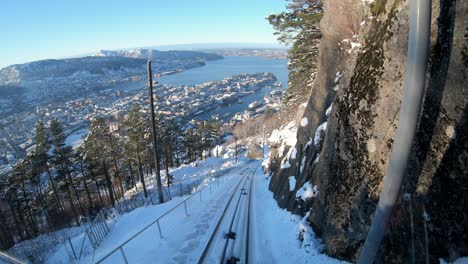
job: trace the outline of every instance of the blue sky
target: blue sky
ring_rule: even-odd
[[[205,43],[276,43],[272,28],[264,17],[270,14],[282,11],[287,3],[283,0],[120,0],[4,0],[0,5],[0,68],[7,65],[48,58],[59,58],[95,52],[101,49],[115,49],[176,44]]]

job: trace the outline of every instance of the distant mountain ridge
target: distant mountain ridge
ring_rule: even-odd
[[[116,57],[137,58],[155,60],[174,60],[195,59],[204,60],[202,61],[222,59],[223,57],[219,55],[215,54],[196,51],[190,51],[186,50],[180,51],[161,51],[153,49],[134,49],[130,50],[120,50],[116,51],[106,50],[101,50],[94,56]]]
[[[63,77],[70,76],[78,72],[88,72],[92,74],[102,74],[107,70],[115,71],[124,68],[139,68],[146,63],[147,59],[155,60],[173,65],[177,64],[185,68],[183,65],[212,60],[222,59],[222,56],[210,53],[191,51],[160,51],[152,49],[136,49],[132,50],[121,50],[117,51],[103,50],[99,51],[95,56],[91,56],[78,58],[56,59],[49,59],[8,66],[0,70],[0,86],[15,85],[19,85],[23,82],[39,80],[44,78]]]
[[[116,51],[101,50],[94,56],[90,56],[78,58],[56,59],[49,59],[13,65],[0,69],[0,94],[9,96],[22,95],[22,98],[29,102],[41,102],[49,100],[67,100],[72,97],[81,96],[110,87],[117,83],[133,81],[143,78],[146,73],[146,63],[148,59],[153,60],[153,72],[158,73],[170,71],[178,71],[204,66],[206,61],[220,59],[224,57],[215,54],[193,51],[161,51],[150,49],[134,49],[136,50]]]
[[[116,57],[111,58],[103,57],[91,57],[64,59],[52,59],[36,61],[22,64],[11,65],[0,70],[0,85],[18,85],[32,81],[36,81],[51,78],[66,77],[71,76],[79,72],[87,72],[91,74],[102,74],[106,71],[117,71],[123,68],[139,68],[147,62],[143,59]]]

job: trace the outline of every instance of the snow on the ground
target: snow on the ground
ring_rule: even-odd
[[[79,148],[84,142],[84,137],[88,134],[88,130],[84,129],[80,129],[67,137],[65,140],[65,144],[68,146],[73,146],[71,147],[75,150]]]
[[[65,142],[64,142],[66,146],[70,146],[75,150],[76,150],[83,144],[85,139],[89,132],[87,129],[81,129],[77,131],[66,137]],[[49,155],[52,155],[54,150],[54,148],[52,145],[48,152]]]
[[[212,157],[206,159],[202,161],[198,161],[188,164],[184,164],[179,167],[169,169],[169,174],[173,177],[172,182],[173,186],[183,183],[187,184],[199,180],[203,179],[218,171],[234,167],[236,166],[235,159],[235,150],[223,148],[219,147],[220,152],[218,154],[220,158]],[[150,193],[156,191],[156,181],[155,175],[146,176],[147,181],[146,184]],[[125,192],[125,197],[128,198],[142,192],[142,186],[140,182],[138,182],[135,187]],[[163,186],[167,186],[167,178],[164,170],[161,171],[161,175]]]
[[[294,191],[296,182],[295,176],[290,176],[289,179],[289,187],[290,191]]]
[[[123,248],[129,263],[183,263],[192,262],[196,260],[209,236],[216,223],[218,217],[230,191],[240,178],[239,176],[240,168],[249,168],[253,166],[251,161],[246,163],[246,159],[242,159],[239,169],[233,171],[213,184],[211,190],[208,186],[202,193],[202,200],[197,194],[186,202],[189,216],[185,216],[183,204],[160,220],[163,237],[161,240],[156,223],[138,236]],[[115,220],[108,222],[111,231],[93,255],[89,254],[77,262],[82,263],[91,263],[95,262],[113,250],[132,236],[188,197],[176,197],[164,204],[141,207],[129,213],[117,216]],[[70,259],[65,257],[63,253],[65,249],[59,246],[54,254],[48,258],[47,263],[69,263]],[[104,263],[122,263],[123,261],[120,250],[108,258]],[[198,166],[205,165],[203,160]]]
[[[160,220],[160,224],[163,238],[159,237],[157,225],[153,225],[123,247],[124,251],[129,263],[191,263],[196,262],[215,227],[217,221],[234,187],[241,179],[240,175],[261,165],[261,161],[255,161],[240,157],[238,166],[232,171],[217,180],[211,188],[207,187],[202,194],[202,200],[197,194],[187,201],[188,217],[185,214],[183,205],[172,211]],[[323,247],[320,241],[315,235],[307,221],[308,215],[302,218],[278,207],[268,187],[270,179],[261,170],[257,170],[254,179],[254,192],[252,193],[251,238],[252,263],[342,263],[321,253]],[[94,263],[148,225],[183,201],[188,196],[175,198],[163,204],[141,207],[108,221],[111,231],[93,255],[90,243],[84,243],[84,252],[91,252],[78,261],[78,263]],[[213,170],[220,170],[224,167],[232,166],[232,158],[216,160],[212,158],[175,169],[170,171],[177,180],[191,180],[190,174],[196,177],[208,176]],[[75,262],[72,258],[70,247],[65,242],[53,248],[53,253],[48,255],[45,263],[66,263]],[[301,198],[317,195],[317,187],[306,183],[298,192]],[[123,263],[122,252],[116,251],[103,263]],[[81,234],[71,239],[74,248],[79,248],[85,235]],[[294,189],[296,185],[295,177],[291,176],[289,180],[290,188]]]
[[[312,198],[317,196],[318,192],[318,186],[316,185],[312,185],[308,180],[296,193],[296,198],[299,198],[305,201],[308,199]]]
[[[238,164],[235,164],[235,158],[230,149],[224,151],[225,158],[210,158],[169,170],[174,177],[174,184],[191,182],[195,179],[204,179],[195,191],[206,185],[213,180],[213,173],[231,168],[236,168],[222,178],[221,183],[214,184],[211,189],[207,187],[203,192],[201,202],[198,195],[188,200],[187,205],[189,216],[185,217],[184,207],[180,206],[165,218],[160,221],[164,239],[160,239],[156,225],[151,227],[140,236],[123,248],[131,263],[147,263],[162,262],[166,263],[173,256],[177,255],[181,245],[187,240],[186,236],[196,229],[199,233],[208,234],[214,222],[206,220],[207,223],[200,223],[206,214],[210,215],[210,219],[214,217],[226,197],[226,191],[232,187],[239,174],[240,168],[249,167],[251,163],[244,155],[239,155]],[[83,253],[88,253],[77,262],[82,263],[91,263],[95,262],[160,216],[188,197],[175,197],[164,204],[144,206],[122,215],[117,214],[115,218],[107,221],[111,231],[94,254],[88,239],[84,235],[84,230],[70,239],[75,251],[80,251],[83,246]],[[46,263],[67,263],[74,261],[71,247],[66,243],[62,243],[53,249],[53,253],[48,254]],[[122,263],[121,253],[117,251],[106,263]],[[148,177],[148,187],[149,191],[156,189],[152,177]],[[141,186],[136,190],[127,191],[126,196],[131,196],[142,192]],[[197,252],[195,248],[188,250],[186,256],[193,258],[192,253]],[[173,260],[174,263],[186,262],[181,260]],[[197,234],[196,239],[200,239],[201,234]],[[206,211],[211,208],[210,213]],[[161,254],[162,249],[165,253]]]
[[[440,259],[439,260],[440,264],[468,264],[468,257],[461,257],[463,258],[459,258],[453,262],[449,262],[451,263],[444,261],[446,260]]]
[[[54,232],[43,234],[33,239],[23,241],[16,244],[9,250],[9,253],[23,261],[26,261],[27,259],[34,258],[38,263],[42,262],[46,259],[48,254],[59,253],[54,251],[54,247],[58,244],[63,244],[68,243],[67,238],[73,236],[78,236],[84,232],[88,225],[82,225],[80,226],[62,229]],[[62,251],[57,255],[58,258],[63,259],[70,259],[73,255],[72,249],[68,247],[64,247]]]
[[[252,257],[251,263],[347,263],[329,257],[322,253],[323,246],[319,238],[318,239],[307,221],[308,214],[304,218],[279,208],[268,187],[271,178],[265,175],[259,169],[254,179],[254,193],[252,207],[251,246]]]

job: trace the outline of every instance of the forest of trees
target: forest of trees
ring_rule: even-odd
[[[66,137],[60,122],[55,118],[48,124],[38,121],[35,133],[35,150],[15,165],[10,175],[0,183],[0,247],[5,250],[20,241],[33,238],[41,234],[73,225],[79,225],[87,219],[91,219],[100,209],[114,206],[123,196],[126,191],[133,188],[142,188],[145,196],[148,197],[147,180],[155,169],[149,112],[141,109],[136,103],[123,119],[111,121],[110,118],[97,118],[93,120],[83,144],[76,150],[65,144]],[[174,120],[167,120],[160,116],[156,116],[160,165],[165,180],[164,185],[170,185],[169,168],[211,156],[211,148],[221,143],[221,123],[215,118],[197,122],[191,122],[192,126],[183,128]]]

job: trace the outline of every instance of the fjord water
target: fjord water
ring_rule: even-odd
[[[187,70],[181,73],[171,75],[161,76],[158,82],[165,84],[170,84],[174,86],[187,85],[194,85],[201,84],[208,81],[218,81],[230,76],[245,73],[250,74],[264,72],[272,72],[276,77],[278,82],[282,83],[281,89],[284,90],[287,85],[288,79],[287,59],[273,59],[249,56],[230,56],[223,59],[214,61],[208,61],[205,66]],[[242,111],[247,108],[249,104],[255,101],[263,101],[264,96],[268,95],[273,90],[265,87],[254,93],[241,98],[242,102],[241,104],[236,103],[218,108],[212,111],[196,116],[196,119],[204,119],[212,115],[217,114],[223,116],[223,119],[229,119],[237,112]]]
[[[265,72],[273,73],[276,77],[278,82],[282,82],[281,91],[286,88],[288,81],[287,59],[272,59],[260,57],[248,56],[227,56],[220,60],[211,61],[207,61],[205,66],[189,69],[182,72],[170,75],[166,75],[154,80],[163,84],[168,84],[177,87],[184,85],[195,85],[202,84],[209,81],[219,81],[230,76],[240,74],[251,74]],[[273,89],[267,88],[262,88],[254,93],[241,98],[242,103],[235,103],[228,105],[224,105],[213,110],[193,117],[199,120],[205,119],[217,114],[221,115],[225,121],[233,117],[235,113],[240,112],[248,108],[249,104],[255,101],[264,102],[264,96],[268,96]],[[147,84],[145,79],[140,81],[122,84],[115,88],[127,91],[137,91],[141,89],[146,90]]]
[[[230,56],[220,60],[208,61],[205,66],[187,70],[181,73],[170,75],[162,76],[159,80],[160,83],[170,84],[174,86],[187,85],[192,85],[201,84],[208,81],[217,81],[230,76],[238,74],[247,73],[271,72],[277,77],[279,82],[282,82],[284,87],[287,83],[288,74],[287,65],[287,60],[283,59],[271,59],[259,57],[247,56]]]

